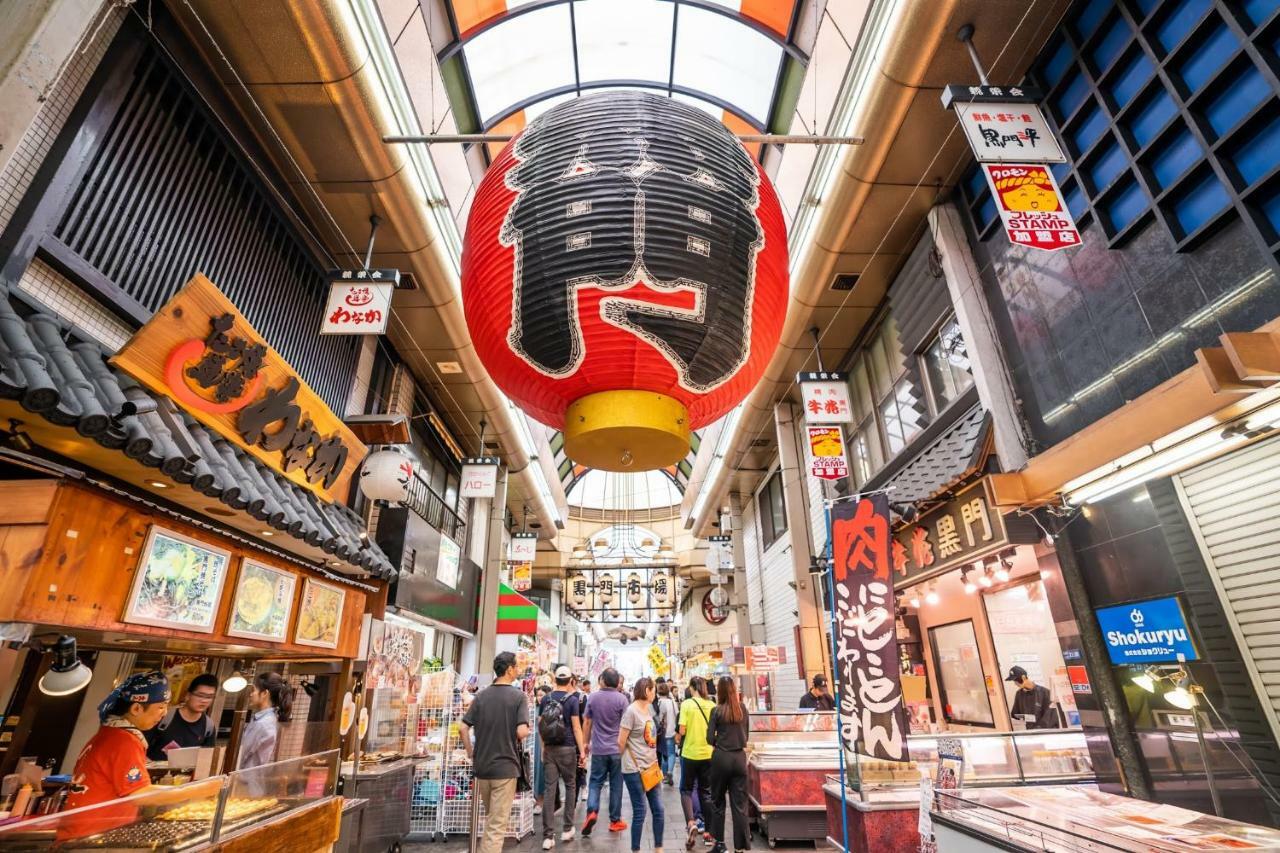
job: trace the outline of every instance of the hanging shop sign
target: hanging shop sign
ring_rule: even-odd
[[[838,480],[847,477],[849,473],[843,441],[842,427],[836,426],[807,426],[811,461],[811,475],[819,479]]]
[[[510,569],[511,584],[516,590],[521,592],[529,590],[532,585],[532,574],[533,564],[536,556],[537,540],[536,534],[526,533],[518,533],[513,535],[508,544],[508,562]]]
[[[802,404],[806,422],[812,424],[834,424],[851,423],[853,418],[847,372],[802,372],[797,375],[797,383],[800,389]]]
[[[1043,92],[1037,87],[1026,85],[1004,86],[958,84],[945,85],[941,96],[943,109],[950,109],[954,105],[964,103],[1011,103],[1020,106],[1040,103],[1044,97]]]
[[[254,455],[263,464],[328,501],[345,500],[350,482],[367,449],[276,351],[270,347],[214,284],[198,273],[136,332],[110,362],[150,390],[169,397],[208,428]]]
[[[954,107],[957,117],[978,162],[1062,163],[1067,161],[1054,134],[1037,105],[1013,102],[995,103],[956,103]]]
[[[744,647],[745,666],[748,672],[775,672],[784,658],[781,647],[758,644]]]
[[[1007,236],[1011,242],[1031,248],[1050,251],[1073,247],[1080,244],[1080,235],[1051,171],[1047,166],[1032,164],[999,164],[983,163],[981,165],[997,205]]]
[[[494,457],[464,458],[462,467],[460,485],[460,497],[464,499],[473,498],[491,498],[495,496],[500,459]]]
[[[841,741],[847,751],[889,761],[909,761],[905,739],[909,730],[901,686],[895,623],[896,602],[892,583],[890,517],[887,495],[878,494],[858,500],[838,502],[831,509],[835,619],[838,623],[834,666],[839,685]]]
[[[571,670],[574,675],[580,677],[585,677],[588,673],[589,662],[585,656],[574,656],[572,660]]]
[[[937,574],[967,562],[973,561],[1009,545],[1036,543],[1041,535],[1033,520],[1026,518],[1005,518],[995,506],[989,491],[988,481],[984,478],[962,490],[952,499],[920,516],[918,520],[899,529],[894,535],[892,547],[892,561],[897,587],[923,576]]]
[[[391,311],[391,301],[401,273],[398,269],[331,270],[328,275],[330,288],[321,329],[321,334],[366,335],[382,335],[386,333]]]
[[[778,345],[788,294],[787,241],[781,207],[765,171],[721,122],[680,101],[633,91],[590,94],[556,106],[531,122],[498,156],[478,188],[468,221],[462,260],[462,294],[471,337],[491,377],[520,408],[543,424],[564,430],[566,455],[581,464],[610,471],[644,471],[676,463],[688,453],[691,432],[721,417],[753,389]]]
[[[461,559],[461,548],[459,544],[449,537],[442,534],[440,538],[440,544],[436,570],[436,581],[447,589],[457,590]]]
[[[647,654],[649,664],[656,676],[665,676],[669,671],[668,657],[664,649],[659,644],[654,644],[649,647]]]
[[[701,606],[702,614],[707,623],[714,626],[723,624],[727,621],[729,613],[726,598],[718,605],[713,594],[716,590],[724,591],[718,586],[707,590],[701,600]]]
[[[1197,660],[1199,656],[1180,602],[1176,596],[1096,609],[1098,622],[1112,662],[1116,664],[1134,664],[1138,665]]]

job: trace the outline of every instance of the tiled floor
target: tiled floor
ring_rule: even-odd
[[[556,816],[556,853],[630,853],[630,829],[617,833],[608,832],[607,814],[602,813],[601,819],[589,837],[584,838],[579,834],[570,842],[558,841],[562,817]],[[664,846],[665,853],[684,853],[684,825],[678,789],[663,785],[663,802],[665,815]],[[463,836],[452,836],[442,843],[409,843],[404,849],[413,853],[459,853],[468,849],[468,839]],[[541,850],[542,834],[542,818],[539,814],[535,819],[534,834],[517,843],[509,839],[504,849],[506,853],[534,853]],[[647,815],[641,849],[648,852],[654,849],[651,815]],[[631,808],[629,800],[624,793],[623,802],[623,821],[631,823]],[[584,815],[585,795],[579,801],[575,823],[580,828]],[[751,839],[755,850],[769,849],[764,839],[757,834]],[[789,847],[801,851],[814,849],[810,844],[779,845],[779,849]],[[696,853],[707,853],[711,848],[700,841],[695,849]],[[731,816],[726,825],[727,835],[732,839]],[[601,800],[607,804],[607,790]]]

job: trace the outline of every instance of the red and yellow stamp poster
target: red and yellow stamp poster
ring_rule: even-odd
[[[1049,168],[1044,165],[983,163],[982,166],[1001,216],[1007,235],[1011,242],[1037,249],[1051,251],[1079,245],[1080,235]]]
[[[811,454],[811,474],[815,477],[822,479],[836,480],[847,477],[849,473],[844,448],[841,427],[836,426],[808,426],[808,435]]]

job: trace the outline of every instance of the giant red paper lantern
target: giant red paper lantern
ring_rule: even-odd
[[[527,414],[564,432],[568,457],[605,470],[643,470],[673,464],[688,452],[690,431],[716,420],[742,399],[760,378],[777,345],[786,311],[788,266],[785,224],[774,190],[760,166],[722,124],[700,110],[668,98],[646,94],[609,92],[582,97],[557,106],[534,121],[502,150],[479,187],[470,212],[461,266],[464,308],[473,343],[494,380]]]

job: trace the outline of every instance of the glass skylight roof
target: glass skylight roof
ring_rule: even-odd
[[[667,474],[659,470],[637,473],[617,473],[591,469],[577,479],[566,496],[568,503],[573,506],[593,509],[626,511],[664,508],[679,504],[683,498],[680,490]]]
[[[632,88],[656,91],[690,103],[722,120],[736,131],[767,130],[775,116],[789,116],[790,106],[779,103],[789,62],[802,66],[808,58],[789,40],[796,0],[522,0],[448,0],[455,38],[439,55],[453,97],[466,99],[455,111],[465,125],[469,113],[476,126],[459,130],[516,130],[557,103],[589,90]]]

